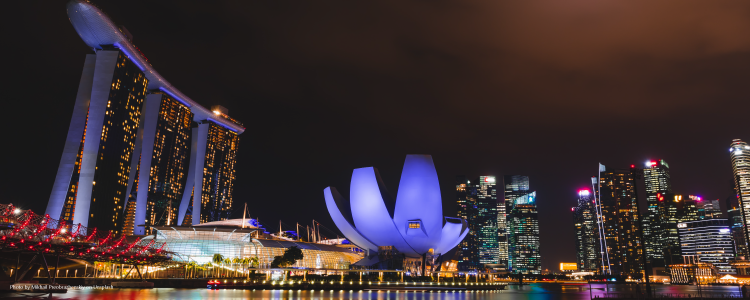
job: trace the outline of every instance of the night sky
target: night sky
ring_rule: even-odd
[[[241,137],[234,200],[238,218],[246,201],[253,217],[277,231],[279,218],[293,230],[295,223],[310,224],[312,218],[336,231],[324,205],[323,189],[331,184],[347,195],[352,168],[377,166],[389,190],[395,195],[406,153],[432,154],[438,172],[446,216],[455,216],[455,175],[528,175],[538,196],[543,268],[555,269],[560,261],[576,261],[570,207],[576,203],[576,190],[589,186],[599,163],[615,167],[643,166],[645,160],[663,158],[669,163],[675,192],[722,200],[731,195],[731,167],[728,150],[732,138],[750,140],[747,116],[750,91],[750,1],[608,1],[586,0],[484,1],[472,0],[274,1],[127,1],[94,2],[133,34],[133,40],[163,76],[190,97],[208,107],[219,103],[248,128]],[[49,197],[70,120],[85,55],[90,52],[67,19],[64,0],[47,1],[9,1],[2,22],[4,63],[3,100],[6,104],[2,201],[43,212]]]

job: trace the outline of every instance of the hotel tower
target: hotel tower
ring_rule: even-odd
[[[227,219],[231,211],[236,158],[240,135],[244,130],[242,124],[229,117],[223,106],[210,110],[200,105],[175,88],[158,73],[134,44],[128,31],[115,25],[102,11],[87,1],[74,0],[67,3],[67,14],[74,28],[93,53],[86,56],[64,148],[46,211],[53,218],[59,218],[70,224],[92,227],[117,234],[145,234],[146,226],[192,224]]]

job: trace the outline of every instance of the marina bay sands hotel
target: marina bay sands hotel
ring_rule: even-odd
[[[219,106],[210,110],[202,106],[175,88],[156,71],[139,49],[132,44],[132,38],[127,30],[117,26],[99,9],[87,1],[74,0],[67,3],[67,12],[71,23],[82,39],[94,52],[86,56],[64,148],[46,211],[51,218],[119,234],[146,234],[144,226],[190,225],[228,219],[231,212],[236,159],[239,143],[239,136],[245,129],[242,124],[227,115],[227,110]]]

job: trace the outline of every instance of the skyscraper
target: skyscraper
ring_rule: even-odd
[[[664,231],[662,215],[666,213],[663,203],[665,199],[673,199],[674,195],[672,191],[671,182],[668,164],[663,160],[653,160],[647,162],[643,171],[646,194],[646,200],[648,207],[643,226],[646,250],[648,258],[654,266],[664,266]]]
[[[747,228],[750,224],[750,145],[739,139],[734,139],[729,150],[733,171],[733,175],[740,214],[742,218],[743,225],[745,248],[750,240],[750,232]]]
[[[707,219],[722,218],[721,209],[719,203],[719,199],[711,200],[704,199],[700,196],[690,195],[689,197],[695,204],[697,216],[699,220]]]
[[[176,219],[182,221],[188,205],[183,194],[197,182],[217,200],[225,212],[231,207],[231,196],[238,135],[245,130],[241,125],[221,112],[212,112],[184,95],[156,72],[145,57],[132,43],[132,37],[113,23],[103,12],[86,1],[72,0],[67,5],[68,16],[73,26],[84,41],[96,53],[87,55],[62,156],[46,212],[69,222],[119,234],[126,230],[144,234],[144,227],[138,225],[174,224]],[[192,222],[196,223],[206,215],[217,215],[208,209],[195,209],[192,214],[201,215]],[[213,154],[222,158],[217,167],[208,162]],[[203,125],[204,131],[191,129]]]
[[[477,190],[477,202],[479,218],[478,229],[478,237],[479,259],[480,264],[498,264],[499,250],[498,251],[497,200],[496,176],[480,176],[476,181],[475,187]]]
[[[529,192],[529,180],[527,176],[505,176],[505,193],[507,218],[506,219],[508,230],[508,252],[509,256],[508,265],[508,270],[513,273],[520,274],[541,274],[541,264],[539,230],[538,216],[536,206],[536,192]]]
[[[466,220],[469,226],[469,232],[461,242],[457,248],[458,270],[473,270],[480,269],[478,245],[478,236],[475,225],[477,224],[478,212],[476,189],[472,187],[471,181],[467,180],[466,176],[456,176],[456,183],[457,207],[457,216]]]
[[[601,270],[601,255],[599,239],[600,230],[597,221],[597,216],[595,203],[588,189],[578,191],[577,206],[572,208],[575,229],[576,245],[576,258],[578,271],[582,271],[597,272]]]
[[[734,243],[735,247],[735,252],[737,256],[741,256],[748,257],[748,247],[746,241],[745,231],[744,224],[741,212],[739,208],[738,199],[736,196],[731,196],[726,199],[727,212],[729,225],[731,230]]]
[[[530,193],[529,188],[529,180],[528,176],[516,175],[506,175],[504,178],[504,196],[501,201],[498,201],[497,207],[498,215],[498,246],[500,255],[499,256],[498,263],[505,266],[506,270],[508,269],[510,257],[509,248],[509,235],[510,233],[509,214],[512,208],[512,199],[514,199]]]
[[[603,238],[601,242],[602,256],[602,273],[617,275],[631,275],[640,274],[643,269],[643,261],[642,257],[643,245],[641,240],[636,185],[635,181],[638,174],[636,168],[624,169],[612,169],[600,164],[599,175],[594,181],[596,190],[594,194],[598,196],[599,213],[601,220],[600,225]]]
[[[470,232],[459,246],[460,250],[459,268],[467,269],[478,268],[486,264],[497,264],[498,254],[497,208],[496,181],[495,176],[482,176],[474,180],[468,180],[463,176],[457,176],[457,198],[459,217],[466,219],[469,226]]]

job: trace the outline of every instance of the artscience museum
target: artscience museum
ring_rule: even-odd
[[[441,195],[438,178],[431,155],[407,155],[404,165],[396,198],[391,197],[376,168],[368,167],[353,170],[350,187],[349,200],[345,199],[334,187],[329,187],[324,190],[326,204],[333,221],[349,241],[368,251],[368,255],[361,261],[357,262],[355,266],[383,269],[382,268],[410,270],[424,275],[429,267],[436,271],[445,255],[462,241],[469,231],[467,222],[463,219],[443,216]]]

